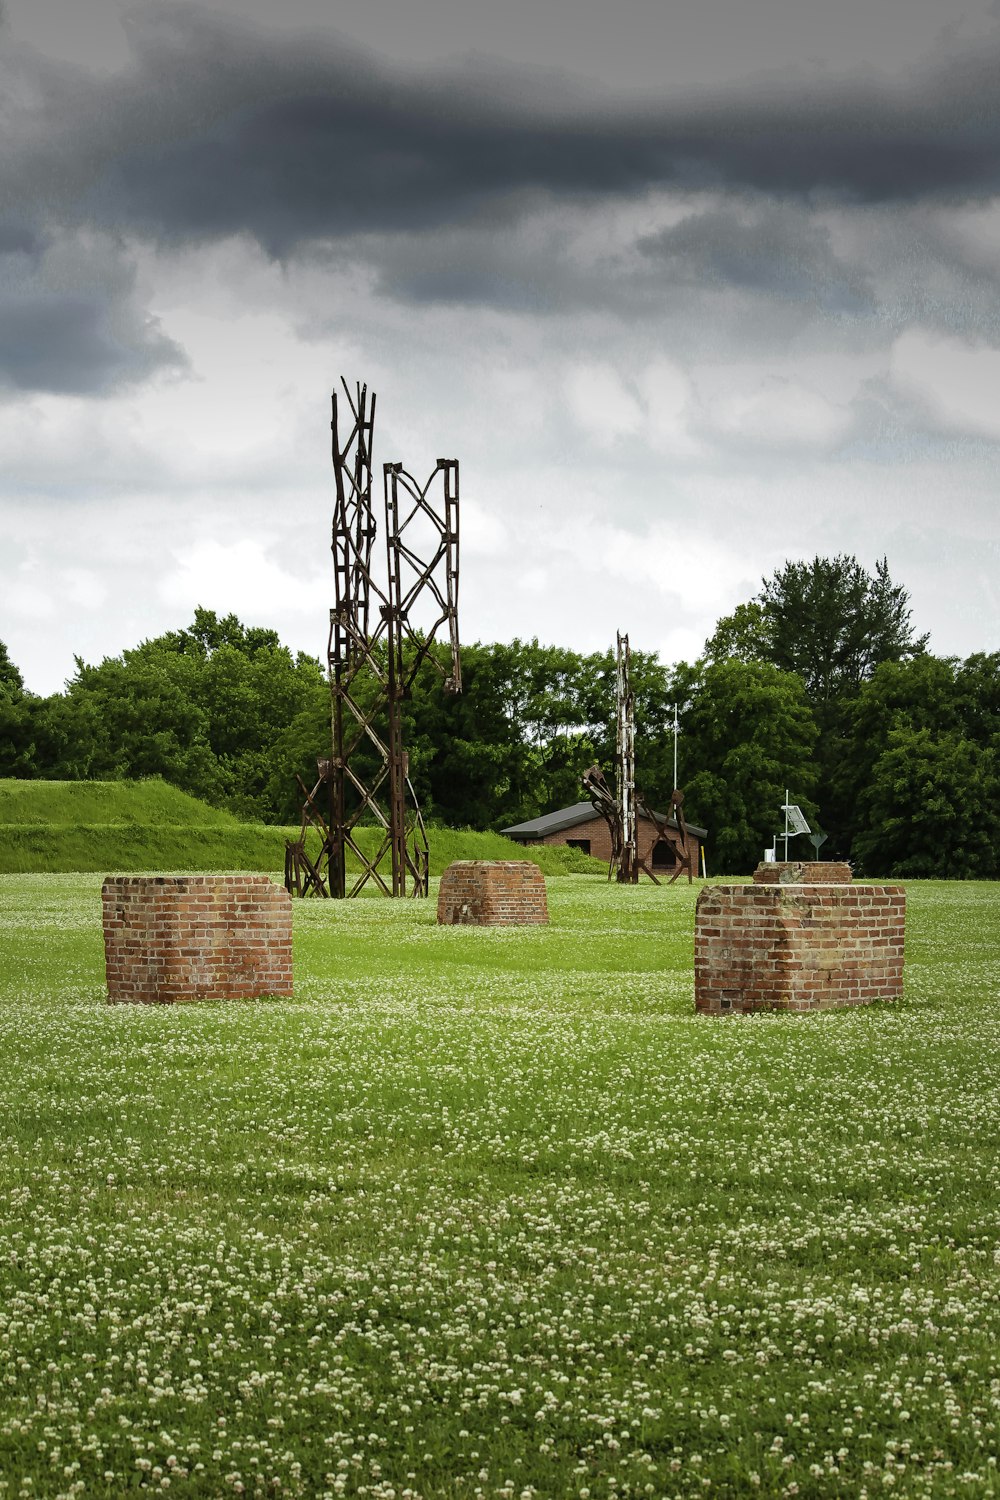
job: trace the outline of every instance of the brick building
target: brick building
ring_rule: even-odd
[[[583,801],[566,808],[502,829],[503,835],[523,845],[539,844],[560,845],[578,848],[583,852],[607,863],[611,857],[610,833],[606,822],[595,810],[590,801]],[[669,879],[677,867],[676,851],[670,839],[671,832],[680,833],[672,819],[666,823],[667,839],[660,839],[656,825],[640,813],[637,820],[637,850],[639,858],[657,875]],[[708,830],[687,824],[689,842],[696,844],[695,873],[701,870],[702,849]]]

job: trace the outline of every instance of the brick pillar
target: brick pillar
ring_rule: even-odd
[[[547,899],[544,877],[538,867],[530,861],[456,861],[447,868],[441,878],[438,902],[438,923],[444,925],[460,924],[477,925],[536,924],[548,922]]]
[[[814,861],[765,861],[758,865],[752,877],[755,884],[849,884],[852,878],[850,866],[846,863]]]
[[[698,896],[695,931],[695,1009],[713,1015],[748,1013],[761,1010],[814,1011],[901,998],[903,987],[905,892],[901,886],[853,884],[840,880],[827,884],[783,881],[779,875],[774,881],[767,879],[749,885],[705,886]],[[831,867],[819,864],[815,868],[824,872]]]
[[[292,995],[291,900],[287,892],[263,876],[244,874],[227,876],[109,877],[103,883],[102,900],[108,999],[113,1002],[170,1003],[207,998],[224,999]]]

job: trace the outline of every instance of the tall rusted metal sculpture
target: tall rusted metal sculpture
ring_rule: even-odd
[[[621,852],[617,878],[620,883],[634,884],[638,882],[639,874],[635,777],[635,702],[630,683],[630,650],[628,636],[617,632],[616,677],[617,730],[616,741],[618,793],[621,825]]]
[[[668,883],[672,884],[685,870],[692,882],[697,845],[689,838],[683,812],[684,793],[675,788],[671,796],[671,811],[667,817],[652,810],[635,785],[635,702],[630,683],[630,649],[628,637],[618,632],[616,658],[616,753],[617,789],[613,793],[599,765],[592,765],[583,775],[582,782],[596,811],[603,817],[609,830],[611,851],[608,879],[615,878],[618,883],[638,884],[640,871],[656,884],[660,883],[649,864],[640,857],[638,845],[638,817],[639,811],[657,830],[653,843],[665,842],[674,853],[675,869]]]
[[[371,497],[375,396],[359,383],[353,395],[343,379],[343,407],[335,390],[332,400],[332,455],[336,487],[332,534],[335,602],[330,614],[328,661],[332,701],[332,756],[318,762],[318,780],[311,792],[301,783],[303,810],[299,841],[287,846],[285,886],[292,892],[340,898],[355,896],[370,879],[387,895],[428,894],[429,854],[426,831],[409,776],[409,762],[403,739],[402,706],[420,669],[429,662],[441,673],[446,691],[461,692],[458,616],[459,473],[457,460],[441,459],[422,487],[397,462],[383,465],[387,578],[384,589],[375,579],[371,560],[376,533]],[[363,819],[382,830],[374,853],[369,855],[355,834]],[[443,626],[449,635],[448,667],[442,665],[434,648]],[[361,870],[348,888],[346,863],[350,849]],[[429,600],[431,608],[429,623],[418,626],[413,615]],[[311,855],[307,842],[310,831],[319,837],[319,852]],[[388,855],[388,879],[382,869]]]
[[[612,792],[600,767],[595,764],[584,773],[582,780],[596,811],[604,818],[609,830],[611,849],[608,879],[614,878],[620,883],[638,883],[640,867],[637,837],[637,808],[635,782],[635,704],[630,683],[630,651],[628,635],[617,634],[616,669],[616,791]]]
[[[428,662],[439,671],[446,692],[461,693],[461,673],[458,631],[458,546],[459,468],[457,460],[438,459],[434,470],[422,488],[397,462],[384,465],[388,574],[388,606],[385,612],[388,666],[385,685],[388,716],[388,753],[385,758],[389,782],[388,844],[391,851],[392,895],[405,895],[407,874],[412,876],[416,896],[428,894],[428,844],[426,831],[409,777],[408,756],[403,746],[401,708],[421,667]],[[411,614],[421,597],[433,600],[434,617],[419,630],[411,623]],[[440,629],[448,628],[450,671],[442,665],[433,650]],[[440,488],[440,500],[432,494],[432,487]],[[374,866],[369,872],[378,879]]]

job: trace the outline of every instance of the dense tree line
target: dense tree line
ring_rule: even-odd
[[[752,868],[779,825],[785,786],[828,840],[823,855],[849,857],[867,874],[996,876],[1000,844],[1000,654],[971,656],[967,661],[934,657],[912,629],[906,592],[892,582],[884,559],[870,576],[853,557],[787,563],[717,627],[698,662],[665,668],[653,655],[634,650],[631,670],[637,706],[637,780],[651,800],[664,805],[672,786],[673,704],[681,709],[681,775],[690,819],[710,829],[709,850],[715,871],[736,873]],[[329,691],[318,660],[283,648],[276,634],[200,608],[191,624],[93,666],[79,660],[64,693],[41,699],[25,692],[20,674],[0,642],[0,775],[78,779],[159,776],[215,804],[263,821],[292,822],[299,815],[295,773],[311,784],[317,758],[329,753]],[[405,736],[415,788],[426,816],[458,827],[497,828],[581,799],[580,772],[596,759],[610,769],[614,758],[614,663],[611,651],[588,654],[516,640],[463,647],[463,695],[445,697],[432,670],[419,675],[406,708]]]
[[[76,671],[63,694],[33,699],[22,692],[19,674],[5,678],[0,664],[0,775],[82,779],[111,779],[159,776],[189,792],[246,817],[268,821],[289,816],[295,800],[287,784],[294,774],[297,739],[308,740],[321,751],[328,736],[328,694],[318,661],[303,654],[293,657],[271,630],[243,626],[233,615],[220,620],[212,611],[198,609],[191,628],[169,633],[92,667],[77,658]]]

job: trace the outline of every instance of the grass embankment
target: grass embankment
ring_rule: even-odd
[[[1000,1341],[996,1133],[1000,1102],[997,932],[1000,886],[911,884],[905,1002],[851,1013],[716,1021],[692,1017],[692,889],[551,880],[549,929],[437,928],[432,902],[295,903],[295,1001],[113,1009],[103,999],[98,876],[0,877],[0,1350],[0,1467],[9,1495],[116,1497],[142,1489],[192,1496],[518,1497],[987,1495],[1000,1493],[996,1350]]]
[[[156,779],[134,782],[63,782],[0,780],[0,873],[166,870],[283,870],[285,841],[299,836],[299,828],[246,823]],[[527,850],[496,834],[433,829],[430,836],[432,874],[438,874],[455,859],[531,859],[548,874],[594,872],[602,867],[575,850],[543,847]],[[381,838],[377,828],[359,828],[357,841],[374,856]],[[348,868],[358,868],[353,854],[348,854]]]

